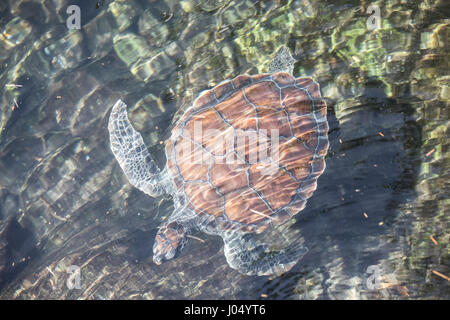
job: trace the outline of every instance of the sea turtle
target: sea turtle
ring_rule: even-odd
[[[308,250],[299,244],[291,244],[281,251],[271,251],[268,244],[257,244],[252,236],[284,222],[302,210],[316,188],[318,178],[326,168],[324,158],[328,148],[328,127],[325,101],[321,98],[319,85],[310,78],[295,78],[292,74],[295,61],[286,47],[282,47],[277,53],[269,68],[271,72],[251,76],[246,74],[225,81],[213,88],[202,92],[176,123],[165,148],[167,162],[164,169],[160,170],[152,159],[139,133],[135,131],[127,116],[127,105],[119,99],[112,108],[108,125],[112,151],[130,183],[145,193],[154,197],[167,193],[173,195],[174,211],[157,233],[153,249],[153,261],[158,264],[174,257],[178,249],[185,245],[186,235],[196,230],[221,236],[224,242],[224,252],[229,266],[247,275],[261,275],[280,274],[290,269]]]

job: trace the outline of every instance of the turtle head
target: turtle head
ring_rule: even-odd
[[[184,227],[180,224],[176,222],[172,222],[158,229],[153,248],[153,259],[155,263],[159,265],[162,261],[172,259],[175,255],[178,248],[184,244],[185,232]]]

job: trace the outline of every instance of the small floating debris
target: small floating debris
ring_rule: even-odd
[[[11,108],[12,111],[16,110],[15,109],[15,108],[19,109],[19,106],[16,100],[14,98],[14,104]]]
[[[56,281],[57,277],[56,276],[50,268],[50,267],[47,266],[46,268],[47,270],[55,279]]]
[[[190,238],[197,240],[203,243],[206,241],[198,237],[191,235],[188,234],[187,237]]]
[[[361,60],[356,56],[353,56],[351,57],[354,62],[356,63],[360,63]]]
[[[432,155],[435,151],[435,148],[431,149],[427,154],[426,152],[426,157],[428,157]]]
[[[384,135],[381,131],[379,132],[377,133],[382,137],[384,137]]]
[[[57,97],[56,95],[56,99],[62,99],[62,96],[58,95]]]
[[[266,218],[273,219],[272,217],[258,211],[251,209],[249,210],[257,214]]]
[[[269,296],[267,294],[263,293],[259,296],[262,298],[266,298]]]
[[[4,86],[9,87],[19,88],[24,86],[20,84],[7,84]]]
[[[217,32],[221,33],[227,31],[229,28],[229,26],[227,25],[224,26]]]
[[[339,143],[342,144],[343,143],[342,139],[339,139]]]
[[[438,245],[438,243],[431,234],[430,237],[430,238],[432,242],[436,245]]]
[[[383,226],[384,224],[383,220],[382,222],[381,220],[378,224],[379,226]]]
[[[368,219],[368,216],[366,212],[363,213],[363,214],[366,219]]]
[[[163,15],[163,20],[164,22],[168,22],[172,18],[174,14],[170,12],[171,13],[164,12]]]
[[[432,274],[433,273],[438,276],[448,281],[450,281],[450,278],[447,276],[435,270],[432,270]]]
[[[353,12],[356,13],[360,11],[363,13],[365,12],[365,7],[363,6],[355,6],[357,7],[353,8]]]

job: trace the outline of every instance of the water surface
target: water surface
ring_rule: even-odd
[[[0,261],[0,297],[4,299],[428,299],[449,299],[449,254],[449,64],[449,10],[443,1],[256,1],[252,0],[116,1],[9,1],[0,3]],[[151,198],[129,185],[110,150],[107,123],[110,109],[119,97],[128,103],[130,117],[161,167],[165,162],[164,143],[175,120],[201,91],[240,74],[266,72],[275,51],[284,44],[299,57],[293,73],[297,76],[310,76],[320,83],[323,97],[327,100],[330,148],[326,160],[327,167],[305,209],[283,228],[284,242],[302,241],[311,250],[291,271],[279,277],[243,276],[226,264],[221,238],[198,233],[177,258],[158,266],[153,263],[151,250],[157,229],[174,209],[170,197]],[[77,3],[81,12],[81,29],[67,29],[67,6]],[[74,265],[81,267],[80,289],[67,287],[68,267]],[[380,8],[379,25],[370,24],[369,5],[376,5]],[[276,234],[266,233],[267,240],[277,241]]]

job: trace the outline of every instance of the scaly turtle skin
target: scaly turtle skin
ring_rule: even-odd
[[[196,230],[220,236],[224,239],[226,258],[230,266],[245,274],[268,275],[288,271],[308,250],[304,247],[294,244],[281,251],[270,251],[267,244],[255,244],[251,234],[264,232],[267,228],[283,223],[302,210],[316,188],[318,178],[326,168],[324,158],[328,149],[326,105],[320,94],[319,86],[310,78],[293,78],[292,73],[294,60],[288,49],[283,47],[277,54],[270,66],[270,74],[242,75],[201,93],[191,106],[178,121],[166,146],[167,166],[161,171],[154,163],[141,137],[128,120],[126,106],[121,100],[117,101],[112,110],[109,122],[111,149],[131,184],[153,197],[168,193],[173,196],[175,209],[168,221],[158,231],[153,249],[155,264],[173,258],[183,243],[187,234]]]

